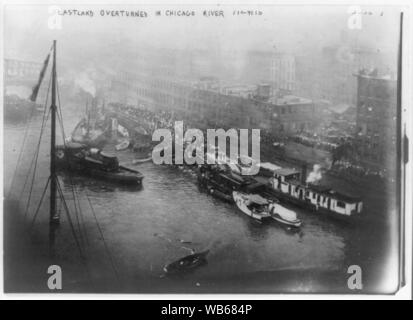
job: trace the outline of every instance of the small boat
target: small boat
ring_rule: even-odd
[[[302,223],[302,221],[301,220],[297,218],[296,212],[292,210],[286,208],[278,203],[270,203],[269,206],[269,211],[273,219],[283,224],[290,226],[296,227],[300,227]]]
[[[115,148],[117,151],[121,151],[127,149],[129,147],[130,143],[130,141],[129,140],[125,140],[121,142],[115,146]]]
[[[56,148],[56,160],[59,167],[62,168],[72,170],[80,173],[86,175],[116,183],[127,185],[141,185],[144,176],[138,171],[119,165],[119,162],[116,156],[107,154],[96,148],[90,148],[84,145],[75,142],[71,142]]]
[[[132,162],[133,165],[138,164],[152,161],[152,156],[149,157],[140,159],[134,159]]]
[[[244,213],[254,219],[260,221],[265,221],[271,218],[271,216],[268,210],[268,204],[269,204],[268,200],[262,197],[257,194],[248,194],[241,192],[237,191],[233,191],[233,198],[238,208]]]
[[[206,257],[210,250],[206,250],[201,252],[191,254],[180,259],[167,265],[163,268],[165,273],[170,275],[188,272],[192,271],[197,268],[207,263]]]

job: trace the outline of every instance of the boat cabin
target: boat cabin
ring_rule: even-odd
[[[106,153],[97,148],[90,148],[85,158],[90,164],[94,164],[107,171],[115,171],[119,169],[119,163],[117,157],[111,154]]]
[[[317,210],[321,209],[334,212],[343,215],[349,216],[357,213],[361,213],[363,205],[361,198],[345,195],[324,186],[316,185],[305,185],[300,182],[300,172],[292,169],[281,169],[274,172],[274,177],[270,179],[270,183],[273,189],[286,196],[287,198],[314,208]]]
[[[260,165],[259,175],[261,176],[270,177],[274,177],[275,172],[280,169],[281,169],[281,167],[269,162],[261,162]]]
[[[285,182],[293,180],[295,180],[299,181],[301,176],[301,172],[294,169],[288,168],[279,168],[274,170],[273,171],[273,177],[277,179],[281,182]]]

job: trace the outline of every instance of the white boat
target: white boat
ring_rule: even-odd
[[[254,194],[248,194],[240,192],[233,191],[233,197],[234,201],[239,209],[244,213],[249,216],[259,221],[263,221],[272,218],[268,210],[268,206],[269,202],[264,198],[258,195]]]
[[[130,141],[129,140],[125,140],[121,142],[115,146],[115,149],[118,151],[124,150],[128,148],[130,143]]]
[[[295,227],[300,227],[302,223],[302,221],[301,220],[297,218],[296,212],[292,210],[286,208],[278,203],[270,203],[268,207],[272,218],[277,221],[286,225],[292,226]]]

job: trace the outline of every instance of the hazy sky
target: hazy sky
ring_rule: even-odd
[[[4,42],[4,57],[42,61],[47,53],[53,39],[58,39],[59,64],[69,68],[85,68],[98,65],[102,68],[114,68],[119,64],[133,60],[133,56],[141,49],[149,45],[162,48],[207,49],[220,53],[227,52],[244,52],[251,49],[258,50],[268,50],[275,46],[280,50],[300,54],[319,50],[325,45],[339,45],[342,41],[341,35],[346,29],[350,44],[356,44],[383,50],[396,50],[398,38],[398,23],[400,9],[392,7],[362,7],[362,30],[348,30],[349,15],[349,6],[260,6],[256,5],[239,7],[229,5],[217,7],[212,5],[200,6],[137,6],[123,5],[111,6],[105,5],[61,6],[62,9],[93,10],[95,16],[63,16],[62,29],[54,30],[48,29],[49,6],[10,5],[5,7]],[[99,16],[101,10],[142,10],[148,13],[148,18]],[[163,14],[168,10],[195,10],[196,17],[175,17],[155,16],[155,11],[161,10]],[[233,11],[242,9],[260,10],[263,14],[259,16],[233,16]],[[202,17],[202,10],[224,10],[225,17]]]

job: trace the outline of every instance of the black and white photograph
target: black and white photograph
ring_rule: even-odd
[[[412,103],[404,97],[413,86],[405,81],[412,69],[406,55],[411,47],[411,7],[405,4],[305,3],[250,2],[160,3],[76,1],[37,2],[2,4],[2,154],[3,294],[190,294],[397,295],[406,282],[406,221],[411,221],[406,190],[407,176],[409,124],[406,119]]]

